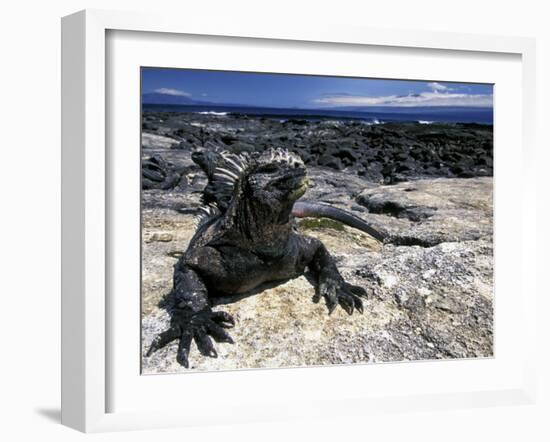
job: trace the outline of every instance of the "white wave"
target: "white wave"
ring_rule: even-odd
[[[418,120],[418,123],[421,124],[431,124],[434,122],[432,121],[422,120]]]
[[[362,123],[369,126],[372,125],[379,125],[384,123],[382,122],[376,118],[374,118],[370,121],[362,121]]]
[[[211,115],[224,116],[228,115],[228,112],[221,112],[209,111],[206,111],[202,112],[198,112],[199,114],[206,115]]]

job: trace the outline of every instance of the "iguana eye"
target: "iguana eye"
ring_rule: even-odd
[[[260,171],[260,172],[265,173],[273,173],[277,171],[278,170],[277,166],[273,164],[268,164],[270,165],[263,166]]]

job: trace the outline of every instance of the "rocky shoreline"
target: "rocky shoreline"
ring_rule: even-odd
[[[277,145],[297,152],[306,160],[312,185],[303,199],[322,201],[352,211],[389,236],[383,245],[359,231],[329,220],[300,219],[299,229],[322,240],[333,255],[346,279],[371,291],[363,315],[349,316],[338,310],[329,317],[323,304],[312,304],[313,289],[304,276],[242,299],[222,299],[223,309],[234,315],[238,323],[232,332],[236,345],[218,344],[218,359],[204,358],[192,347],[191,370],[215,370],[456,358],[491,357],[493,353],[493,289],[492,126],[399,123],[368,125],[358,122],[289,120],[192,114],[154,113],[143,114],[142,159],[142,252],[142,345],[145,350],[155,335],[166,327],[169,317],[158,304],[171,287],[173,266],[194,232],[194,217],[206,178],[190,158],[193,150],[220,148],[241,152]],[[185,372],[175,361],[175,343],[142,360],[142,373]]]
[[[319,166],[355,174],[369,181],[388,184],[419,178],[493,176],[493,129],[491,125],[469,124],[443,124],[395,123],[373,124],[356,121],[313,121],[297,119],[284,120],[243,116],[225,116],[150,112],[144,114],[142,128],[145,133],[163,136],[167,138],[164,142],[157,139],[157,143],[177,149],[190,150],[200,147],[225,149],[236,153],[262,150],[274,146],[283,147],[298,154],[308,166]]]

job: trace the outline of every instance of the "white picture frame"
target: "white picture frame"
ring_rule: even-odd
[[[181,25],[179,18],[149,14],[87,10],[63,18],[62,25],[62,387],[62,424],[87,432],[206,424],[214,419],[218,422],[241,422],[315,416],[334,415],[337,404],[337,414],[361,414],[382,410],[390,412],[426,409],[532,403],[535,391],[534,345],[536,292],[535,282],[535,186],[529,173],[534,164],[535,48],[533,39],[409,31],[398,31],[311,25],[296,27],[265,23],[223,24],[198,17]],[[205,412],[205,408],[162,410],[113,411],[109,405],[109,393],[113,387],[109,373],[111,357],[108,336],[112,319],[108,297],[110,232],[108,228],[110,213],[108,135],[106,130],[108,82],[106,78],[107,55],[106,35],[112,31],[160,33],[164,35],[216,36],[221,38],[266,39],[291,45],[300,42],[409,49],[420,48],[442,51],[466,51],[478,54],[509,54],[521,57],[521,147],[517,153],[523,163],[523,186],[519,193],[522,205],[517,262],[521,267],[521,297],[518,303],[518,322],[524,348],[518,354],[521,370],[512,378],[496,387],[457,391],[432,391],[424,393],[350,397],[336,393],[325,399],[317,397],[294,404],[274,403],[270,406],[254,402],[254,392],[235,399],[235,413]],[[247,377],[261,383],[274,374],[265,369],[260,376],[254,371],[240,373],[241,383]],[[287,380],[305,377],[303,371],[279,370]],[[388,365],[379,365],[377,371],[396,370]],[[205,376],[216,376],[223,381],[223,372]],[[355,375],[365,367],[352,367]],[[332,376],[325,368],[324,375]],[[424,370],[421,363],[416,370]]]

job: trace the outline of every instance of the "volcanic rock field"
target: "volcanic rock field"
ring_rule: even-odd
[[[312,303],[313,288],[304,276],[249,296],[218,299],[214,310],[222,309],[234,315],[236,325],[230,332],[236,344],[216,344],[219,358],[205,358],[192,346],[188,371],[175,361],[177,341],[142,360],[142,374],[249,368],[269,368],[337,364],[489,357],[493,356],[493,126],[472,124],[366,123],[358,121],[340,121],[262,118],[239,115],[145,112],[142,121],[142,349],[144,354],[155,336],[168,327],[169,315],[159,304],[172,287],[173,266],[194,234],[194,221],[207,178],[190,157],[195,150],[210,149],[249,152],[279,146],[299,154],[307,165],[311,186],[302,199],[325,202],[352,212],[383,232],[387,238],[383,244],[362,232],[331,220],[307,218],[296,220],[301,232],[321,239],[337,261],[338,267],[347,281],[365,288],[369,293],[364,313],[349,316],[339,307],[330,317],[323,303]]]

